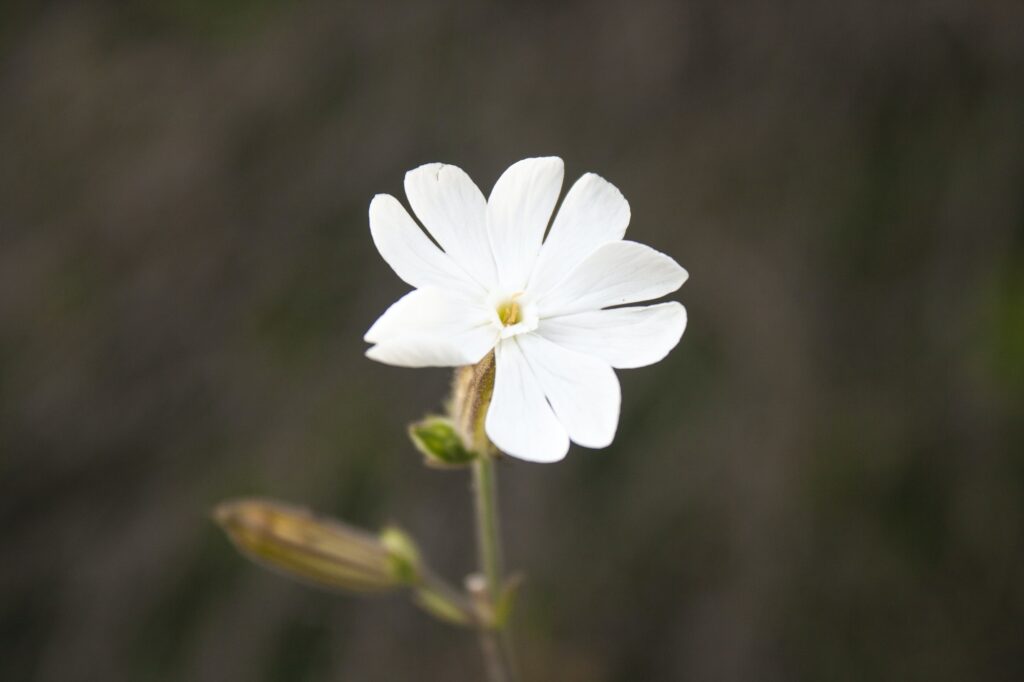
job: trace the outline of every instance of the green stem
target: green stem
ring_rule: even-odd
[[[481,456],[473,463],[473,478],[478,546],[481,570],[486,580],[488,602],[493,613],[503,590],[502,567],[502,556],[496,482],[495,463],[493,457]],[[514,661],[511,642],[507,627],[503,623],[498,631],[481,630],[481,642],[491,682],[512,682],[515,678]]]
[[[492,458],[484,456],[477,459],[473,466],[474,487],[476,507],[476,521],[479,556],[481,569],[485,577],[490,598],[493,604],[501,590],[501,577],[502,565],[495,471],[495,466]]]

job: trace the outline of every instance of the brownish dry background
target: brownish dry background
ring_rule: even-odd
[[[445,370],[401,371],[364,360],[361,333],[405,288],[373,251],[365,211],[374,192],[400,193],[403,172],[429,160],[460,164],[487,190],[504,167],[523,156],[560,154],[571,179],[591,169],[616,182],[633,205],[632,237],[674,255],[692,274],[681,293],[691,324],[678,350],[657,367],[621,372],[625,403],[616,444],[602,452],[577,450],[556,466],[509,463],[500,469],[510,565],[530,574],[516,622],[525,665],[534,680],[625,682],[653,680],[1020,680],[1024,676],[1024,12],[1017,2],[764,2],[394,3],[140,1],[103,3],[5,2],[0,11],[0,680],[136,681],[479,680],[481,670],[473,638],[433,622],[399,599],[333,599],[266,573],[238,557],[207,517],[216,501],[240,494],[272,495],[375,528],[393,519],[411,529],[443,572],[459,577],[474,564],[465,475],[424,470],[404,436],[405,423],[438,406],[449,378]]]

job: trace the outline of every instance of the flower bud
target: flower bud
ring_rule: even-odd
[[[450,411],[457,432],[461,437],[467,449],[481,456],[493,456],[494,449],[485,432],[485,421],[493,393],[496,367],[495,356],[493,350],[475,365],[456,368],[453,381]]]
[[[424,455],[426,463],[430,466],[440,468],[454,468],[468,465],[478,456],[466,447],[452,420],[434,416],[411,424],[408,430],[410,438],[417,449]]]
[[[380,538],[334,520],[317,517],[307,510],[265,500],[236,500],[219,504],[212,515],[241,553],[258,563],[287,576],[328,589],[362,593],[395,590],[409,585],[414,581],[418,568],[418,553],[409,538],[396,529],[390,529]]]

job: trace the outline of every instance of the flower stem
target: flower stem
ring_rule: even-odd
[[[496,483],[495,463],[493,457],[481,456],[473,463],[473,482],[480,567],[485,578],[488,603],[494,612],[503,589],[502,570],[502,555]],[[480,636],[489,678],[493,682],[513,682],[515,678],[514,660],[511,642],[506,624],[500,623],[497,630],[481,629]]]
[[[479,457],[473,465],[474,488],[476,507],[476,519],[478,546],[481,569],[485,577],[489,594],[493,601],[500,592],[502,563],[496,486],[495,467],[493,459],[489,457]]]

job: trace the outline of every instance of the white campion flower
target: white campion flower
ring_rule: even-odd
[[[642,367],[662,360],[680,339],[687,322],[685,307],[675,301],[642,307],[608,308],[661,297],[680,288],[688,273],[669,256],[643,245],[623,239],[630,217],[630,206],[615,186],[593,173],[585,174],[570,188],[544,239],[563,181],[563,161],[555,157],[524,159],[503,172],[487,199],[462,169],[441,163],[426,164],[406,174],[404,186],[411,208],[441,249],[434,245],[396,198],[381,193],[369,205],[371,236],[382,257],[413,290],[394,303],[366,332],[367,357],[391,365],[410,367],[452,367],[476,364],[494,349],[496,362],[494,391],[484,427],[489,438],[503,453],[534,462],[554,462],[566,456],[570,441],[589,448],[603,448],[612,442],[619,418],[621,391],[614,369]]]

